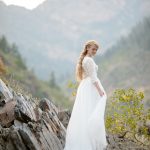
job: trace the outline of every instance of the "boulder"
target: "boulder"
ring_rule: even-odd
[[[2,80],[0,80],[0,91],[1,95],[0,100],[1,105],[0,110],[0,150],[63,150],[63,148],[65,143],[65,139],[66,129],[58,117],[58,110],[57,108],[51,100],[44,98],[37,104],[32,99],[28,99],[27,96],[23,96],[23,94],[19,93],[15,93],[14,90],[12,95],[12,93]]]

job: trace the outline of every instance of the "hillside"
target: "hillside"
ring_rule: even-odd
[[[0,101],[0,150],[63,150],[65,145],[66,129],[68,125],[71,114],[71,112],[67,110],[60,111],[51,100],[46,98],[36,101],[32,98],[30,98],[24,93],[19,93],[14,90],[10,85],[6,85],[0,78],[0,94],[1,92]],[[130,139],[126,137],[116,134],[112,134],[107,132],[106,136],[108,143],[106,150],[118,149],[121,150],[130,150],[128,149],[137,150],[149,150],[149,144],[145,145],[141,145],[141,142],[135,141],[135,139]]]
[[[149,67],[150,58],[150,17],[146,17],[148,18],[143,19],[143,21],[138,23],[135,27],[133,27],[130,33],[126,36],[122,37],[117,41],[115,45],[114,45],[100,58],[96,58],[96,61],[99,65],[99,75],[102,80],[103,84],[106,89],[110,96],[114,89],[119,88],[125,88],[132,87],[136,89],[141,90],[145,92],[145,97],[146,107],[150,106],[150,75],[149,77],[150,71],[150,65]]]
[[[52,1],[50,0],[46,0],[33,10],[26,9],[15,5],[10,5],[8,6],[4,3],[0,1],[0,18],[1,22],[0,29],[0,35],[6,35],[7,39],[11,42],[17,43],[20,52],[23,58],[25,58],[27,66],[34,69],[37,76],[45,80],[49,78],[49,73],[53,70],[55,73],[58,83],[63,85],[68,79],[68,77],[72,77],[74,72],[75,64],[83,45],[86,40],[92,39],[96,40],[102,44],[103,49],[105,49],[117,40],[120,35],[126,31],[130,31],[131,27],[143,18],[144,12],[139,11],[144,4],[145,6],[145,2],[140,0],[134,1],[104,1],[94,0],[94,2],[78,1],[70,1],[66,2],[66,0],[59,1],[59,0]],[[39,65],[39,59],[41,60]]]
[[[49,12],[41,12],[41,11],[40,7],[32,11],[24,8],[13,5],[9,6],[5,5],[4,3],[0,1],[0,19],[2,23],[0,27],[0,36],[5,35],[10,42],[14,42],[18,44],[20,54],[24,57],[26,61],[26,65],[31,69],[34,68],[35,72],[36,75],[41,79],[48,80],[51,71],[54,71],[58,82],[63,80],[63,76],[70,75],[69,73],[72,72],[72,68],[73,62],[64,57],[63,54],[69,53],[69,46],[68,44],[68,49],[65,49],[64,46],[63,41],[64,43],[66,38],[64,34],[58,34],[62,31],[59,31],[60,27],[60,25],[56,22],[49,16]],[[51,6],[50,3],[47,7],[47,10],[49,10]],[[39,65],[39,59],[41,59],[41,63]],[[70,44],[69,39],[66,40]],[[64,64],[67,67],[63,68]],[[45,6],[46,1],[43,5]],[[59,26],[59,27],[57,27],[57,23]],[[59,61],[61,63],[58,63],[58,59]],[[54,56],[54,52],[55,50],[55,54]]]
[[[54,101],[56,105],[57,105],[60,107],[69,107],[70,105],[68,101],[68,97],[65,94],[65,93],[61,87],[59,87],[55,81],[55,76],[52,72],[50,78],[47,82],[45,81],[39,80],[36,76],[33,70],[28,69],[18,50],[18,48],[16,44],[15,43],[11,44],[8,42],[5,36],[4,36],[0,38],[0,53],[1,63],[3,63],[3,67],[4,69],[5,67],[6,73],[1,74],[0,77],[2,78],[8,83],[15,89],[20,92],[22,91],[27,94],[35,97],[39,99],[45,97],[50,99]]]
[[[135,15],[134,19],[124,15],[129,5],[127,4],[121,11],[120,7],[118,11],[120,13],[117,18],[113,18],[109,21],[103,23],[101,22],[91,22],[87,25],[82,22],[88,19],[78,20],[78,17],[74,17],[79,24],[72,22],[67,17],[76,14],[71,11],[68,15],[68,8],[74,8],[74,2],[68,3],[61,9],[55,9],[57,8],[61,8],[62,3],[57,0],[52,2],[47,0],[32,11],[24,8],[13,5],[7,6],[2,2],[0,0],[0,18],[2,22],[0,29],[0,34],[3,34],[7,36],[8,41],[16,41],[20,53],[30,73],[27,78],[33,78],[34,81],[32,85],[29,79],[28,87],[35,85],[37,87],[42,86],[43,91],[48,91],[43,95],[45,96],[49,95],[49,88],[45,87],[46,82],[40,81],[40,83],[36,82],[35,75],[48,80],[49,76],[54,72],[57,84],[59,84],[62,88],[67,97],[70,93],[66,86],[66,82],[69,80],[74,80],[75,61],[81,49],[82,42],[90,37],[91,33],[97,36],[94,39],[98,39],[102,45],[102,52],[105,37],[108,45],[116,40],[116,36],[120,38],[111,48],[107,49],[104,55],[96,57],[96,61],[99,66],[99,70],[98,75],[101,80],[108,95],[111,96],[112,92],[117,88],[133,87],[144,91],[146,95],[145,99],[148,106],[150,105],[148,100],[150,96],[149,91],[149,51],[150,48],[149,43],[149,17],[135,26],[127,36],[121,37],[119,36],[120,30],[118,23],[123,17],[125,21],[122,24],[125,30],[129,31],[130,27],[141,19],[143,15],[136,11],[131,15]],[[84,32],[78,32],[71,29],[76,25],[81,31],[84,29]],[[26,73],[22,71],[18,77],[19,78],[23,79]],[[10,68],[11,73],[16,75],[19,72],[15,71],[13,73],[13,67]],[[14,59],[7,57],[2,54],[4,59],[6,57],[7,61]],[[41,91],[40,88],[32,88],[33,91]],[[70,106],[67,101],[62,102],[66,106]],[[58,94],[57,90],[53,90],[54,95]],[[36,92],[36,96],[41,96],[40,92]],[[130,4],[135,5],[135,2],[130,2]],[[61,22],[63,18],[67,22]],[[102,30],[104,34],[98,33]],[[60,95],[57,100],[62,98]],[[129,10],[133,10],[131,6]],[[85,7],[84,3],[82,7]],[[32,77],[33,73],[35,77]],[[62,11],[66,9],[66,11]],[[11,65],[10,61],[9,65]]]

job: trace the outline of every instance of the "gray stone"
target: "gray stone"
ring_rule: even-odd
[[[0,92],[5,94],[3,94],[4,106],[3,104],[0,108],[0,150],[63,150],[63,148],[65,140],[65,134],[66,130],[62,123],[61,122],[58,117],[58,111],[57,107],[53,104],[53,102],[45,98],[40,101],[39,105],[38,105],[33,101],[29,100],[26,95],[25,97],[20,93],[13,92],[13,98],[9,95],[11,93],[4,83],[3,81],[2,84],[4,88],[7,89],[7,95],[5,90],[5,93],[3,88],[2,87]]]
[[[9,89],[4,82],[0,79],[0,106],[4,106],[5,104],[6,103],[11,100],[13,99],[13,95],[10,91]]]

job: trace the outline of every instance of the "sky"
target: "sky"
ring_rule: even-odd
[[[24,7],[28,9],[33,9],[39,5],[41,3],[45,1],[46,0],[0,0],[1,1],[5,2],[5,4],[10,5],[12,4]]]

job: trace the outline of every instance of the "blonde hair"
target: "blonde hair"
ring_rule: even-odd
[[[98,50],[99,46],[98,43],[94,40],[90,40],[86,42],[84,46],[84,48],[81,52],[79,58],[77,62],[75,73],[75,75],[76,81],[80,83],[83,78],[83,71],[82,62],[87,53],[87,47],[89,47],[94,44],[97,48]]]

